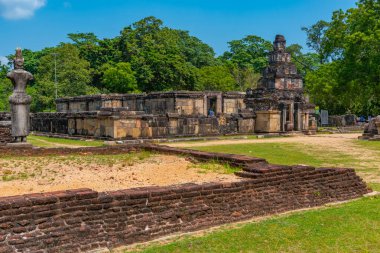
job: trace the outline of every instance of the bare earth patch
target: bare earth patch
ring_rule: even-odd
[[[163,186],[187,183],[222,182],[238,180],[238,178],[232,174],[225,174],[214,171],[206,171],[197,165],[189,161],[185,158],[171,155],[152,154],[142,158],[136,159],[125,159],[121,156],[82,156],[40,157],[14,158],[0,158],[0,196],[9,196],[40,192],[47,192],[80,188],[89,188],[98,191],[110,191],[137,187],[152,186]]]

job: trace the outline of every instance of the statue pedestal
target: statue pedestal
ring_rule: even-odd
[[[33,148],[33,145],[29,143],[23,142],[19,142],[21,143],[7,143],[6,146],[8,148],[18,148],[27,149],[31,148],[29,149]]]

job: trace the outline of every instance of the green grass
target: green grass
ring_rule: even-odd
[[[145,248],[138,248],[132,252],[157,253],[175,253],[179,252],[184,253],[191,252],[224,253],[261,252],[265,253],[272,252],[292,252],[297,253],[308,252],[380,252],[380,197],[373,197],[363,199],[337,206],[316,210],[312,210],[293,214],[286,216],[271,218],[260,222],[243,225],[233,228],[221,229],[201,237],[188,236],[184,238],[179,238],[173,242],[166,245],[160,245],[154,244]]]
[[[300,144],[284,143],[256,143],[252,144],[243,144],[223,145],[200,147],[191,147],[194,149],[205,151],[214,152],[229,153],[245,155],[267,159],[271,163],[276,164],[289,165],[302,164],[320,167],[321,166],[342,165],[350,167],[354,165],[356,161],[356,158],[350,156],[339,152],[315,152],[312,147]]]
[[[59,138],[46,137],[42,136],[38,136],[30,135],[28,138],[28,142],[35,146],[40,147],[50,147],[65,146],[69,145],[70,146],[78,146],[92,147],[103,146],[105,142],[101,141],[89,140],[88,141],[78,140],[74,140]]]
[[[355,143],[356,144],[362,147],[377,151],[380,151],[380,141],[372,141],[360,140],[356,140]]]
[[[233,167],[228,164],[222,164],[216,161],[212,161],[208,162],[197,162],[189,165],[189,168],[194,168],[198,169],[198,173],[205,173],[212,172],[226,174],[233,174],[234,172],[241,171],[241,168]]]

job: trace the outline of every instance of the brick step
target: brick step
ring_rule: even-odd
[[[263,174],[259,173],[254,173],[243,171],[237,171],[239,172],[235,172],[234,174],[239,177],[246,178],[256,179],[257,178],[262,178],[263,176]]]

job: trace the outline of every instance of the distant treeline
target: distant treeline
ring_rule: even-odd
[[[59,97],[104,93],[127,93],[178,90],[217,90],[224,91],[237,90],[244,91],[248,88],[255,88],[267,63],[268,52],[272,50],[272,43],[254,35],[249,35],[242,39],[229,42],[229,50],[217,57],[211,47],[186,31],[174,29],[164,26],[162,21],[154,17],[147,17],[123,29],[116,38],[99,39],[94,33],[82,33],[68,34],[71,43],[60,43],[57,47],[45,48],[40,51],[24,50],[25,68],[35,76],[35,80],[28,88],[28,92],[33,98],[32,111],[55,111],[55,64],[56,64],[57,92]],[[379,36],[380,4],[374,0],[363,0],[358,3],[358,7],[345,12],[341,11],[334,12],[331,22],[321,21],[310,27],[302,28],[307,34],[308,38],[307,44],[310,49],[308,53],[303,53],[301,45],[295,44],[288,46],[287,50],[291,53],[299,71],[305,79],[306,88],[310,93],[312,102],[339,115],[348,111],[358,114],[379,114],[380,90],[380,51]],[[0,111],[8,109],[8,98],[12,88],[10,82],[4,77],[11,66],[0,66]],[[8,59],[12,61],[13,55],[9,55]]]

